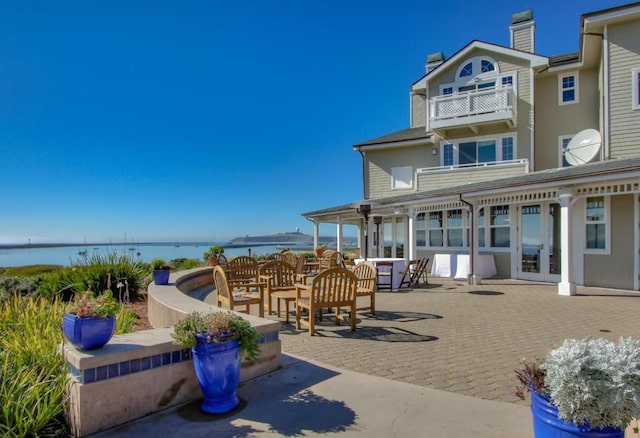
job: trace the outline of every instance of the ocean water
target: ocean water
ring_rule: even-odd
[[[95,254],[105,255],[114,252],[118,254],[127,254],[134,260],[149,262],[155,258],[161,258],[168,261],[179,258],[190,258],[203,260],[203,253],[210,247],[218,243],[182,243],[180,244],[139,244],[117,245],[86,245],[39,248],[22,248],[12,249],[0,248],[0,267],[9,267],[42,264],[51,264],[67,266],[84,259],[83,251],[89,257]],[[266,246],[240,247],[231,248],[225,247],[225,256],[229,258],[241,255],[249,255],[258,256],[282,251],[274,245]]]

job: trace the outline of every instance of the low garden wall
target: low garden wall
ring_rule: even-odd
[[[148,319],[155,329],[114,336],[107,345],[98,350],[80,351],[70,344],[64,344],[63,349],[70,375],[68,420],[75,436],[86,436],[170,407],[202,397],[196,379],[190,352],[172,343],[171,326],[189,312],[217,310],[218,308],[188,295],[199,288],[213,288],[212,268],[208,267],[172,273],[169,285],[159,286],[152,283],[148,288]],[[261,333],[261,356],[254,364],[242,363],[240,379],[241,383],[279,368],[281,364],[281,345],[278,335],[280,324],[276,321],[240,314],[246,319]]]

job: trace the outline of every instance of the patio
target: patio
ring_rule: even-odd
[[[358,311],[357,331],[351,332],[348,325],[335,326],[332,320],[325,319],[317,328],[316,335],[311,338],[306,331],[296,331],[293,324],[283,324],[280,333],[283,352],[303,357],[343,369],[484,399],[527,405],[529,401],[520,401],[514,394],[516,383],[513,370],[518,367],[521,357],[544,357],[547,351],[557,346],[566,338],[601,337],[615,340],[621,336],[640,337],[640,294],[626,291],[579,287],[577,297],[558,297],[556,284],[506,280],[485,280],[480,286],[468,286],[465,281],[430,277],[428,287],[397,292],[377,292],[376,318]]]

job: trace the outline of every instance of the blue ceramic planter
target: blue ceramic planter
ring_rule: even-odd
[[[194,367],[199,385],[204,395],[204,400],[201,406],[202,411],[212,414],[223,414],[231,411],[238,406],[239,400],[236,394],[236,390],[239,382],[241,361],[238,340],[234,340],[224,343],[207,343],[205,335],[197,335],[197,345],[192,348]]]
[[[156,285],[167,285],[169,280],[170,270],[154,270],[153,273],[153,278]]]
[[[612,428],[596,429],[592,429],[585,425],[579,426],[572,423],[567,423],[562,419],[558,419],[558,410],[556,406],[551,404],[549,400],[531,391],[531,407],[533,419],[534,438],[573,438],[577,437],[584,438],[624,438],[624,430]]]
[[[103,347],[111,338],[115,330],[116,317],[83,317],[79,318],[75,315],[66,313],[63,318],[62,328],[65,336],[71,343],[81,350],[89,350]]]

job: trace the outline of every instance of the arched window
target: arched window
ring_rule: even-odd
[[[456,82],[467,82],[475,78],[483,79],[487,77],[492,77],[499,74],[498,65],[492,58],[485,56],[478,56],[462,62],[456,73]]]
[[[459,76],[462,77],[471,76],[473,73],[473,69],[471,61],[464,66],[460,72]]]

